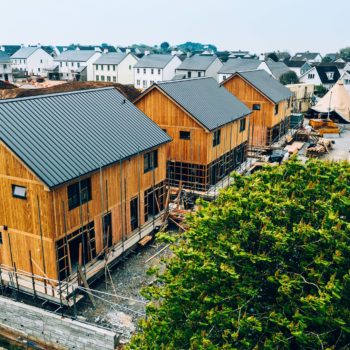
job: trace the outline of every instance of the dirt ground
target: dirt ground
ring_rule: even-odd
[[[146,300],[141,294],[141,289],[146,286],[151,285],[155,277],[147,275],[147,270],[154,266],[165,267],[161,260],[164,257],[170,257],[171,251],[167,248],[154,258],[147,262],[146,261],[165,247],[165,244],[159,244],[152,242],[145,247],[140,248],[134,253],[128,256],[126,260],[114,267],[111,273],[113,284],[107,279],[108,283],[103,279],[95,283],[91,286],[95,295],[96,308],[94,309],[86,296],[78,305],[78,314],[88,322],[94,323],[108,328],[112,328],[116,333],[120,334],[120,339],[123,344],[130,339],[132,333],[136,331],[138,322],[140,318],[145,317]],[[116,291],[118,297],[114,296]]]
[[[327,135],[327,138],[333,140],[334,142],[331,152],[321,157],[321,159],[334,160],[334,161],[341,160],[346,160],[350,161],[350,126],[346,125],[346,129],[342,132],[340,136],[336,135]]]

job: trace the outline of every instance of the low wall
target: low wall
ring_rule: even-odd
[[[8,299],[0,296],[0,333],[6,336],[20,339],[24,344],[33,345],[38,348],[50,348],[54,349],[97,350],[103,349],[108,350],[114,350],[117,345],[117,337],[114,332],[92,325],[62,317],[44,310]]]

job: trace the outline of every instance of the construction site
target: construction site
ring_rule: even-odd
[[[207,200],[215,200],[222,189],[230,185],[233,171],[243,174],[250,174],[268,164],[276,166],[296,154],[303,160],[315,157],[330,160],[349,160],[350,140],[350,130],[343,112],[332,105],[332,94],[334,103],[336,92],[325,95],[326,112],[322,112],[322,103],[314,109],[316,113],[306,120],[303,113],[287,113],[287,102],[272,125],[260,120],[269,120],[269,110],[262,111],[258,121],[254,123],[254,116],[247,117],[247,122],[232,123],[224,132],[214,134],[213,142],[221,142],[222,149],[217,149],[209,156],[204,156],[206,150],[194,139],[189,139],[180,156],[186,153],[187,159],[176,159],[167,144],[171,140],[155,130],[158,137],[151,146],[135,149],[123,158],[109,160],[108,167],[100,166],[93,169],[91,177],[81,176],[84,171],[76,171],[74,176],[70,174],[62,181],[29,171],[20,161],[20,153],[11,154],[10,149],[2,144],[1,153],[7,164],[6,171],[14,171],[3,176],[4,186],[11,188],[13,197],[27,199],[25,188],[34,193],[28,205],[22,200],[3,209],[8,223],[0,228],[0,247],[9,247],[0,251],[0,295],[47,310],[54,314],[110,329],[117,334],[119,343],[126,343],[137,329],[137,321],[146,316],[146,300],[141,294],[142,288],[154,282],[154,277],[148,275],[147,270],[152,267],[165,268],[162,259],[172,256],[168,244],[156,242],[155,237],[158,232],[167,231],[177,235],[186,229],[186,216],[196,211],[196,198],[201,197]],[[110,93],[114,101],[121,106],[128,104],[124,97],[134,100],[139,94],[131,89],[110,86],[121,92],[120,96],[108,90],[95,90],[99,97],[108,99]],[[2,92],[7,98],[39,96],[44,91],[8,89]],[[66,84],[47,89],[56,96],[57,92],[65,94],[76,90],[76,86]],[[90,84],[80,83],[83,90],[93,98]],[[21,214],[24,218],[19,227],[18,218],[11,213]],[[19,185],[13,186],[13,179],[20,180]],[[202,145],[211,144],[211,136]],[[341,124],[336,117],[342,115]]]

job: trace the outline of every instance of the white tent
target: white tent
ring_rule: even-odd
[[[350,96],[344,86],[343,81],[339,80],[329,91],[324,97],[320,99],[316,105],[312,107],[314,111],[325,114],[329,112],[330,114],[334,112],[338,114],[345,122],[350,122]]]

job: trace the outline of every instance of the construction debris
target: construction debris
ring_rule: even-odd
[[[320,138],[317,143],[318,144],[313,144],[308,147],[307,152],[307,156],[312,157],[314,157],[325,153],[329,153],[329,152],[332,147],[332,140],[329,140],[324,138]]]

